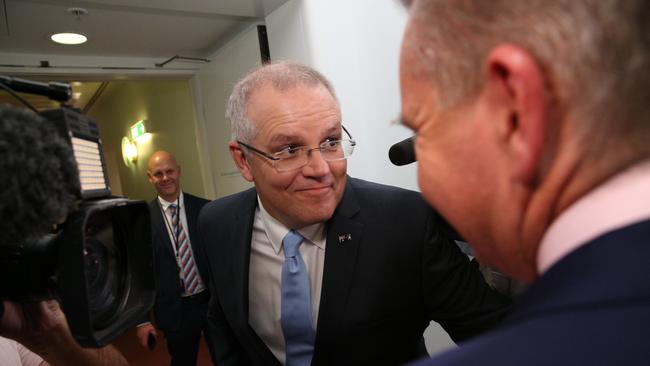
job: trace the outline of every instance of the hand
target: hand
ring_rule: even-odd
[[[56,300],[46,300],[38,302],[20,304],[8,301],[3,301],[4,309],[4,314],[0,321],[0,335],[13,339],[30,349],[37,351],[43,348],[44,343],[51,334],[65,333],[69,332],[65,316]]]
[[[128,366],[128,362],[116,348],[110,345],[99,349],[85,348],[80,347],[71,335],[65,315],[56,300],[46,300],[38,302],[20,304],[8,301],[3,301],[4,313],[0,321],[0,335],[13,339],[40,356],[51,365],[124,366]]]
[[[146,323],[146,324],[138,326],[137,329],[137,334],[139,341],[140,345],[144,348],[148,348],[148,340],[150,335],[153,336],[154,340],[156,340],[157,334],[157,333],[154,327],[151,323]]]

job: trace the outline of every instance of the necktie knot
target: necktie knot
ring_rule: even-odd
[[[177,211],[177,205],[175,204],[170,204],[168,208],[173,218],[176,215]]]
[[[283,240],[284,252],[285,258],[292,258],[296,257],[300,245],[304,239],[301,234],[295,231],[291,230],[285,236]]]

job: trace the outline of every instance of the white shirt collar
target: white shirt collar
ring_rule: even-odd
[[[616,175],[597,187],[574,203],[557,218],[550,226],[542,239],[537,255],[537,268],[540,275],[565,256],[576,249],[603,234],[650,218],[650,159],[637,164]]]
[[[170,204],[177,204],[181,207],[183,207],[184,200],[183,193],[181,192],[178,199],[171,202],[168,201],[159,196],[158,195],[158,200],[164,212],[165,210],[165,213]]]
[[[270,242],[276,254],[279,254],[282,247],[282,241],[284,236],[291,230],[268,213],[264,207],[258,195],[258,204],[261,220]],[[317,223],[295,230],[298,232],[305,238],[305,240],[315,245],[321,249],[324,249],[325,245],[325,223]]]

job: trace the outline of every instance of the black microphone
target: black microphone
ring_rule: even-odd
[[[0,83],[5,85],[14,91],[45,96],[52,100],[66,102],[72,98],[72,91],[69,84],[57,82],[44,83],[28,80],[4,76],[0,76]]]
[[[389,151],[389,158],[391,162],[395,165],[400,166],[409,164],[414,162],[417,160],[415,154],[414,146],[415,136],[413,136],[392,145]]]

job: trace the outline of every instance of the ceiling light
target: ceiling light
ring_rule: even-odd
[[[82,44],[87,41],[87,37],[83,34],[70,32],[64,33],[57,33],[50,36],[51,40],[55,42],[60,44],[73,45]]]
[[[73,26],[67,29],[75,29],[75,31],[61,32],[50,35],[51,40],[55,42],[60,44],[73,45],[82,44],[87,41],[87,37],[80,32],[76,31],[79,27]],[[86,9],[77,7],[71,7],[66,10],[66,12],[73,15],[76,19],[77,25],[79,25],[81,21],[81,17],[88,14],[88,12]]]

